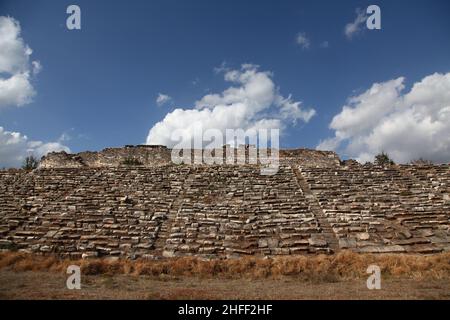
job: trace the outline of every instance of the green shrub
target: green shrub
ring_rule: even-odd
[[[395,164],[393,160],[391,159],[387,153],[383,152],[375,156],[375,164],[377,165],[384,166],[393,165]]]
[[[22,167],[22,169],[27,170],[33,170],[37,168],[39,164],[39,160],[35,157],[32,155],[28,156],[27,156],[24,161]]]

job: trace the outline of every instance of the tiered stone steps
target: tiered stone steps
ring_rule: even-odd
[[[343,249],[349,249],[359,252],[385,252],[432,253],[450,250],[450,179],[449,166],[397,166],[383,167],[350,163],[314,166],[292,162],[282,162],[276,175],[269,176],[261,175],[259,165],[161,165],[153,167],[135,166],[68,168],[45,168],[28,172],[20,170],[0,170],[0,248],[72,257],[120,256],[133,259],[139,257],[150,258],[195,255],[207,258],[249,255],[266,256],[302,254],[333,253]]]
[[[352,165],[339,168],[303,168],[302,173],[316,196],[326,216],[339,240],[340,249],[348,248],[363,252],[410,252],[431,253],[449,249],[449,219],[450,213],[447,206],[442,202],[433,201],[435,195],[429,194],[432,190],[423,185],[419,184],[402,174],[398,167],[394,166],[384,168],[371,165]]]
[[[293,170],[295,174],[295,177],[300,188],[304,191],[305,197],[309,203],[310,209],[314,214],[319,223],[321,230],[322,235],[324,239],[327,243],[331,251],[330,253],[336,253],[339,249],[339,243],[333,230],[321,207],[320,206],[319,202],[314,194],[311,190],[308,184],[302,175],[297,167],[294,167]]]

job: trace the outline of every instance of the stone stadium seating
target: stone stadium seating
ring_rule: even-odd
[[[167,156],[152,156],[144,165],[126,166],[116,157],[112,166],[100,166],[97,160],[106,161],[107,156],[90,154],[83,160],[78,156],[61,155],[51,156],[44,166],[32,171],[16,170],[0,170],[0,250],[17,250],[75,258],[83,258],[109,256],[134,259],[140,257],[151,259],[190,255],[207,258],[249,255],[265,256],[301,254],[333,253],[345,249],[361,252],[382,253],[433,253],[450,250],[450,165],[397,165],[382,167],[370,164],[361,165],[351,161],[340,162],[332,153],[318,153],[311,151],[311,158],[308,162],[308,151],[281,151],[281,164],[276,175],[261,175],[260,165],[178,165],[167,163]],[[160,157],[164,162],[155,165]],[[79,165],[91,162],[96,165]],[[115,153],[109,149],[108,156]]]

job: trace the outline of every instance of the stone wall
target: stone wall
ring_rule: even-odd
[[[171,158],[172,150],[164,146],[142,145],[136,146],[127,146],[120,148],[108,148],[98,152],[83,152],[75,154],[68,154],[65,152],[52,152],[42,158],[39,168],[71,168],[92,167],[96,168],[103,167],[115,167],[127,165],[127,160],[135,161],[134,165],[138,165],[148,167],[166,165],[172,163]],[[336,153],[328,151],[319,151],[307,149],[279,150],[280,163],[301,164],[305,166],[331,166],[338,165],[340,160]],[[250,161],[248,146],[245,151],[245,159],[239,156],[237,149],[231,148],[228,154],[224,147],[223,156],[223,163],[230,163],[231,153],[234,154],[234,158],[235,164],[238,160],[242,163]],[[190,158],[193,165],[194,153],[199,152],[201,156],[205,151],[199,150],[192,150]]]
[[[280,157],[283,163],[300,165],[304,166],[313,167],[333,167],[339,165],[341,161],[339,157],[335,152],[329,151],[322,151],[306,149],[285,149],[280,151]]]
[[[141,145],[137,146],[127,146],[119,148],[107,148],[98,152],[92,152],[88,151],[75,154],[68,154],[65,152],[52,152],[42,158],[39,167],[42,168],[72,168],[91,167],[95,168],[102,167],[116,167],[126,165],[126,161],[134,161],[138,164],[146,167],[164,165],[170,163],[171,155],[171,150],[163,146],[154,146]]]
[[[129,258],[151,258],[196,255],[208,258],[250,255],[268,256],[275,255],[331,253],[344,249],[360,252],[432,253],[450,250],[450,166],[393,166],[385,168],[373,165],[362,165],[349,161],[339,164],[333,161],[333,165],[325,166],[293,163],[283,163],[275,176],[262,176],[258,165],[178,165],[170,164],[154,166],[90,166],[49,168],[45,166],[30,172],[19,170],[0,170],[0,248],[58,255],[68,257],[119,256]],[[99,163],[86,156],[80,157],[88,163]],[[50,159],[56,161],[55,154],[47,158],[45,163],[50,164]],[[99,155],[91,157],[99,162]],[[70,161],[79,162],[69,155]]]

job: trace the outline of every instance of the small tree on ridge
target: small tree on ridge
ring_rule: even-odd
[[[33,170],[37,168],[39,163],[39,160],[35,157],[32,155],[28,156],[27,156],[24,161],[22,167],[22,169],[27,170]]]
[[[382,166],[393,165],[395,164],[393,160],[390,158],[388,154],[383,151],[379,154],[375,156],[375,164]]]

